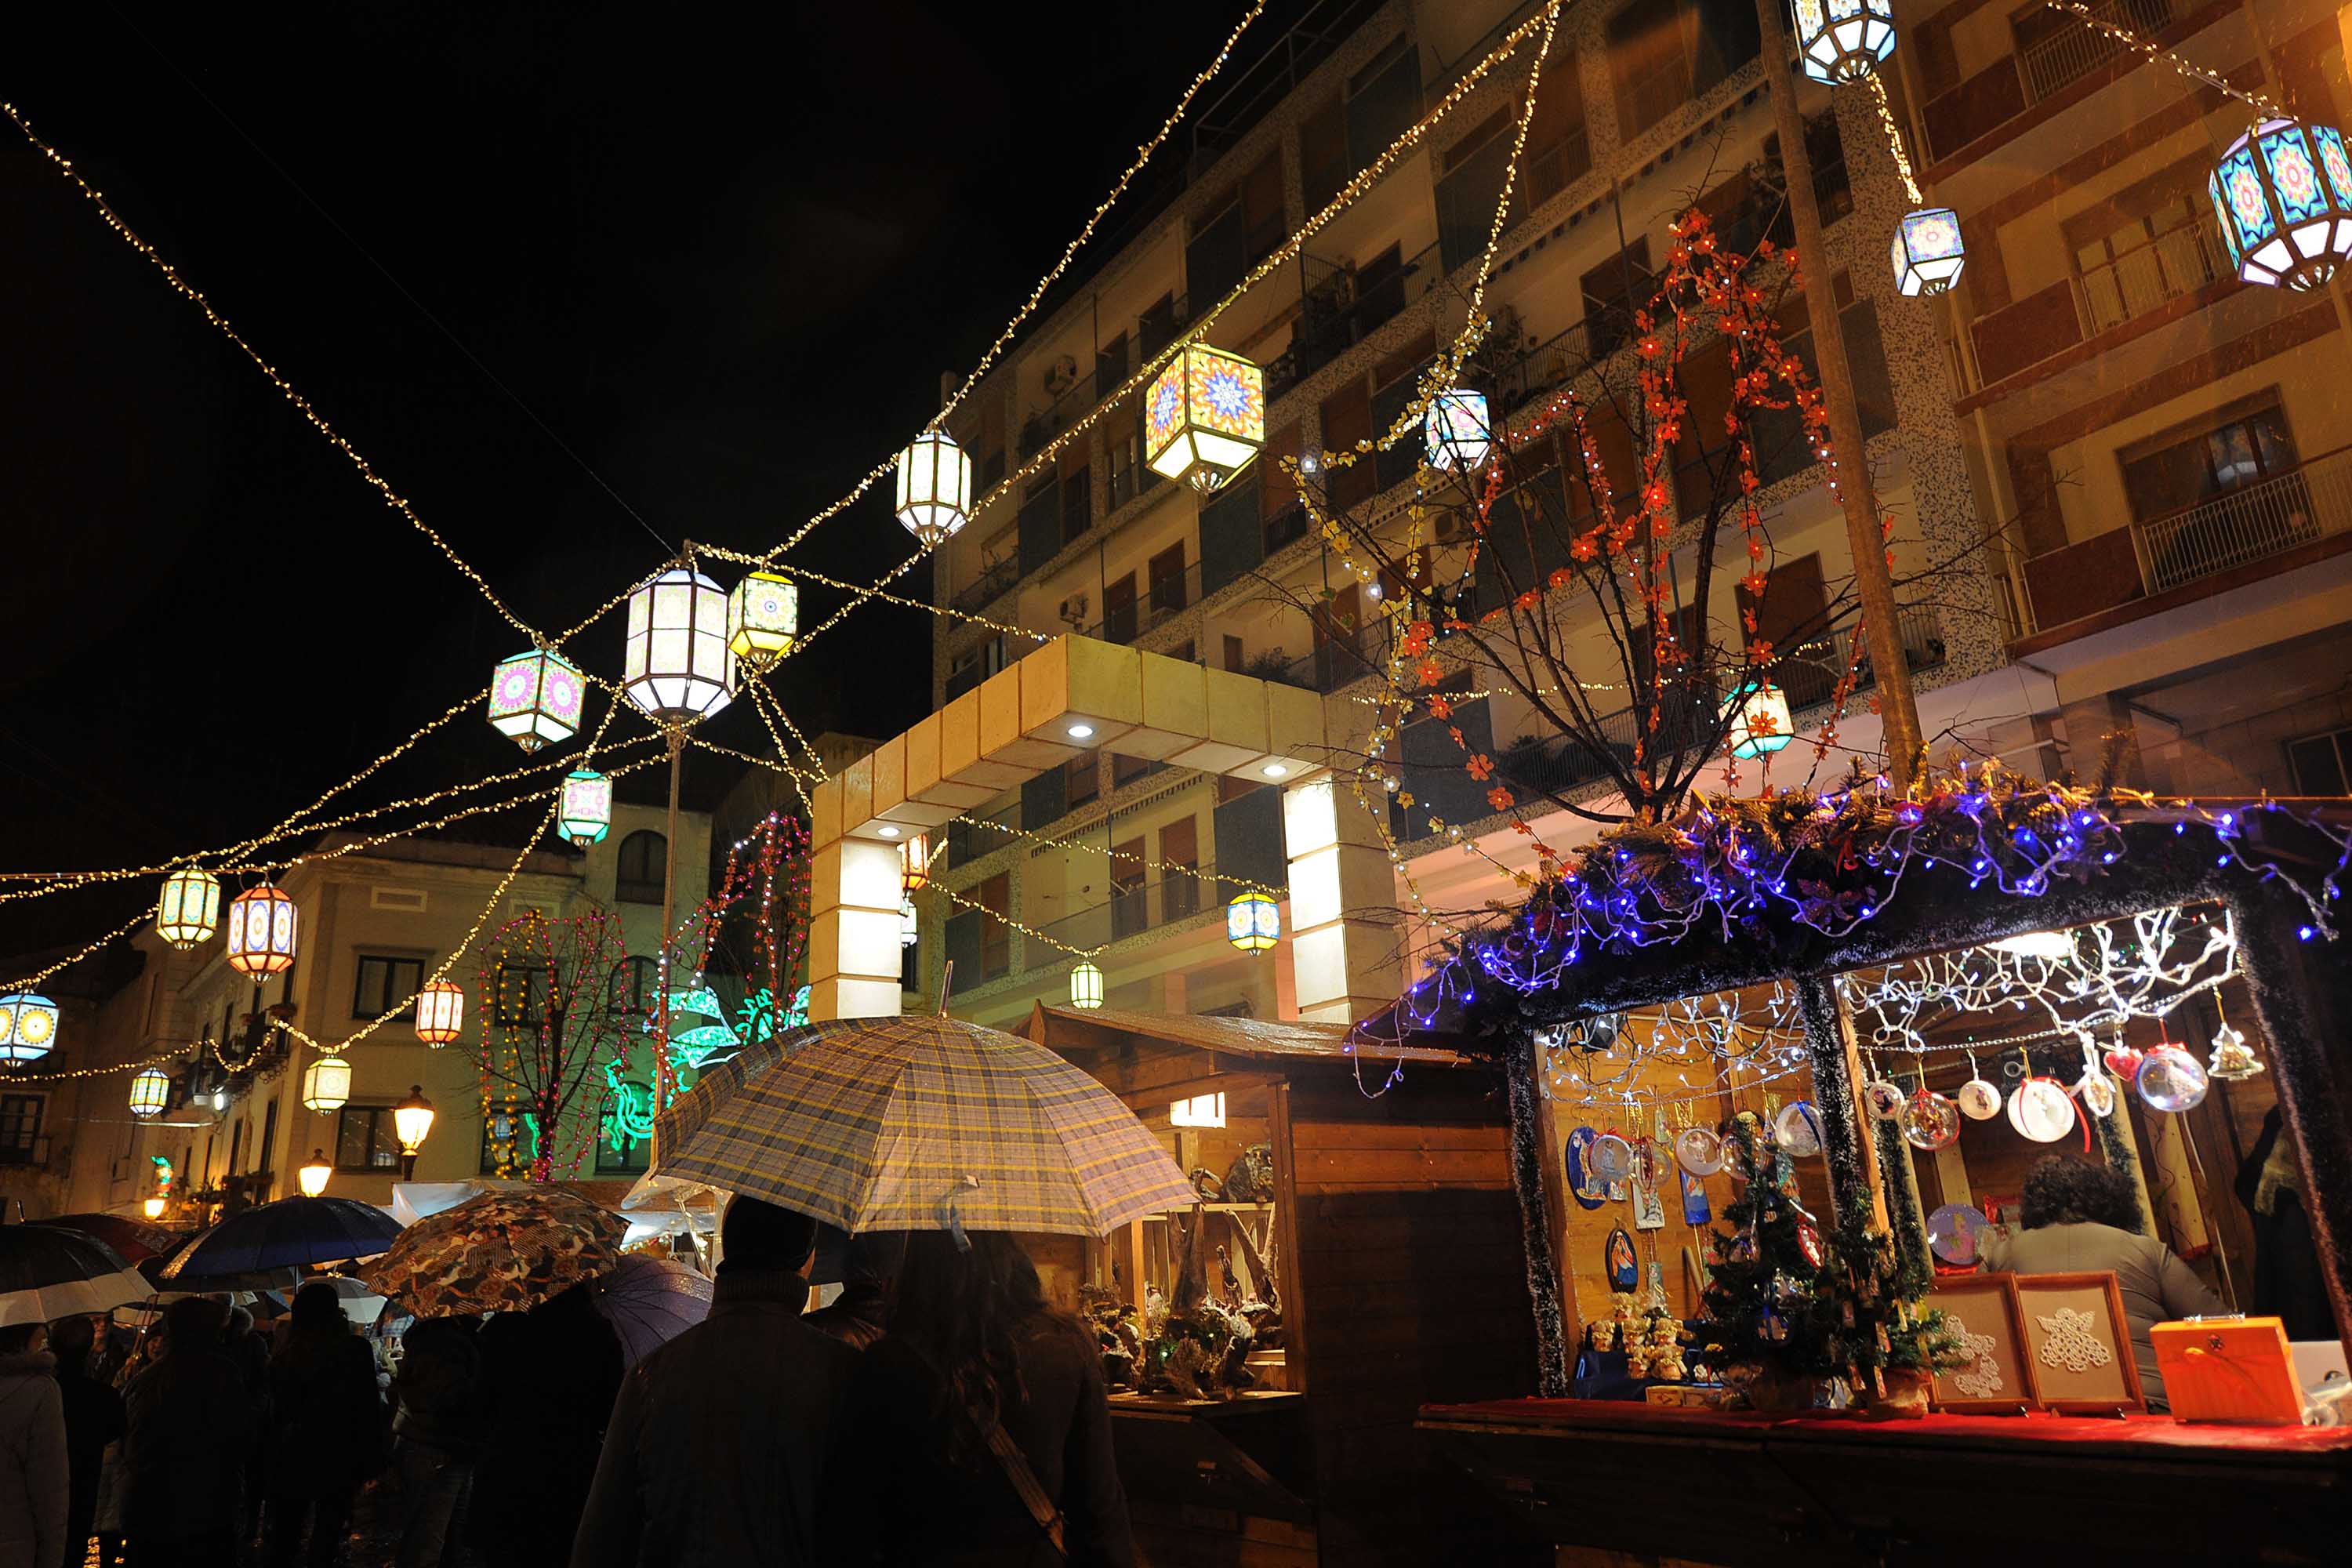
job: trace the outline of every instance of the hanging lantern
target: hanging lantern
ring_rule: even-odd
[[[731,698],[735,684],[735,660],[728,647],[727,596],[709,577],[680,565],[656,575],[633,591],[627,601],[624,685],[632,700],[653,717],[669,723],[691,722],[719,711]]]
[[[1856,82],[1871,74],[1876,64],[1891,54],[1895,43],[1895,31],[1889,0],[1793,0],[1796,37],[1806,75],[1815,81],[1834,85]]]
[[[2309,125],[2290,118],[2256,122],[2225,152],[2209,179],[2209,195],[2233,264],[2243,281],[2307,290],[2326,283],[2352,251],[2352,168],[2340,131],[2329,125]]]
[[[1199,343],[1187,343],[1167,365],[1150,387],[1146,403],[1146,443],[1148,465],[1169,479],[1185,479],[1203,494],[1218,488],[1253,459],[1264,444],[1265,403],[1262,370],[1248,359]]]
[[[1275,900],[1261,891],[1247,891],[1234,897],[1228,904],[1227,932],[1229,942],[1237,949],[1250,952],[1262,952],[1275,945],[1280,935],[1279,910]]]
[[[532,649],[501,660],[494,669],[488,716],[494,728],[530,753],[546,743],[565,741],[578,730],[584,708],[586,682],[580,670],[556,652]]]
[[[439,1047],[454,1041],[461,1034],[464,1017],[465,994],[460,986],[444,979],[429,982],[415,998],[415,1030],[419,1039],[429,1046]]]
[[[149,1067],[134,1076],[131,1085],[129,1107],[134,1116],[152,1118],[162,1113],[170,1100],[171,1079],[160,1068]]]
[[[331,1052],[311,1064],[305,1071],[301,1086],[301,1100],[306,1108],[316,1113],[330,1114],[340,1109],[348,1101],[352,1075],[351,1065],[339,1055]]]
[[[1768,680],[1737,692],[1724,703],[1720,715],[1730,723],[1727,737],[1733,758],[1748,760],[1784,749],[1792,737],[1793,718],[1785,693]]]
[[[226,963],[232,969],[257,981],[291,967],[297,952],[297,910],[291,897],[273,884],[266,882],[233,899],[228,908]]]
[[[1965,266],[1965,246],[1958,216],[1952,208],[1933,207],[1913,210],[1900,219],[1892,243],[1891,260],[1900,292],[1906,296],[1937,296],[1950,290]]]
[[[1426,462],[1434,468],[1468,472],[1483,464],[1492,446],[1486,397],[1481,393],[1462,387],[1439,393],[1430,405],[1425,419]]]
[[[955,535],[969,520],[973,500],[973,470],[970,457],[945,433],[926,430],[898,456],[895,511],[900,523],[927,548],[935,548]]]
[[[298,1169],[298,1180],[302,1196],[315,1198],[323,1194],[332,1173],[332,1168],[320,1150],[315,1150],[309,1162]]]
[[[180,951],[188,951],[208,941],[217,928],[221,890],[219,879],[210,872],[193,868],[181,868],[165,875],[155,917],[157,931],[169,945]]]
[[[0,995],[0,1063],[30,1063],[47,1055],[53,1044],[59,1016],[58,1005],[43,995],[30,992]]]
[[[740,581],[729,595],[727,626],[730,649],[740,662],[755,669],[766,669],[790,652],[797,638],[797,587],[791,580],[772,573],[754,570]]]
[[[1089,1010],[1099,1009],[1104,1004],[1105,980],[1102,971],[1090,961],[1084,961],[1073,969],[1070,978],[1070,1005],[1074,1009]]]
[[[915,833],[901,842],[900,848],[902,866],[902,894],[910,897],[929,885],[929,867],[931,854],[927,833]]]
[[[910,949],[918,945],[919,941],[919,918],[911,898],[902,898],[900,915],[900,938],[902,949]]]
[[[601,841],[607,834],[612,817],[613,784],[610,776],[584,768],[569,773],[562,786],[557,826],[560,835],[574,845],[584,847]]]

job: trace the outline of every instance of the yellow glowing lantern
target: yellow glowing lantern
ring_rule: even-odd
[[[158,934],[173,948],[185,952],[208,941],[217,928],[222,888],[215,875],[195,868],[180,868],[164,877],[155,920]]]
[[[1156,471],[1171,479],[1184,479],[1202,492],[1216,489],[1255,458],[1264,445],[1265,404],[1263,371],[1250,360],[1201,343],[1185,344],[1152,384],[1145,405],[1147,463]]]
[[[929,885],[929,868],[930,858],[930,848],[927,834],[918,832],[905,839],[900,846],[902,861],[902,893],[909,897]]]
[[[160,1068],[149,1067],[135,1075],[131,1084],[129,1108],[135,1116],[152,1118],[161,1114],[168,1104],[171,1091],[171,1079]]]
[[[1105,978],[1102,971],[1091,962],[1083,961],[1073,969],[1070,978],[1070,1006],[1083,1010],[1099,1009],[1104,1004]]]
[[[331,1052],[314,1062],[304,1073],[301,1087],[301,1100],[305,1107],[315,1113],[330,1114],[339,1110],[348,1101],[352,1078],[352,1065],[339,1055]]]
[[[420,1086],[413,1085],[410,1095],[393,1107],[393,1121],[402,1157],[402,1180],[412,1180],[416,1158],[435,1121],[435,1110],[431,1101],[423,1095]]]
[[[919,436],[897,458],[895,512],[901,524],[927,548],[935,548],[955,535],[969,519],[973,500],[973,470],[970,457],[946,434],[930,429]]]
[[[320,1150],[315,1149],[310,1160],[298,1170],[298,1181],[302,1196],[315,1198],[323,1194],[332,1173],[332,1168]]]
[[[226,962],[232,969],[257,981],[287,969],[294,963],[297,949],[297,910],[291,897],[273,884],[266,882],[237,896],[228,906]]]
[[[444,979],[429,982],[415,998],[415,1030],[419,1039],[429,1046],[442,1047],[457,1038],[463,1027],[465,994],[461,987]]]
[[[754,570],[740,581],[729,595],[727,625],[730,648],[740,661],[755,669],[766,669],[791,650],[797,637],[797,587],[791,580],[772,573]]]
[[[1230,944],[1243,952],[1259,952],[1274,946],[1280,934],[1279,910],[1275,900],[1262,892],[1249,891],[1235,896],[1228,904],[1227,934]]]

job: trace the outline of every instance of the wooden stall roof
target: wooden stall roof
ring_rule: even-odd
[[[1414,1036],[1420,1043],[1408,1044],[1358,1038],[1350,1048],[1349,1026],[1299,1021],[1276,1021],[1219,1016],[1160,1015],[1105,1008],[1083,1010],[1037,1005],[1021,1032],[1026,1038],[1057,1051],[1112,1048],[1141,1041],[1200,1048],[1217,1054],[1264,1060],[1343,1060],[1349,1058],[1456,1067],[1475,1065],[1471,1058],[1443,1043],[1444,1036]]]

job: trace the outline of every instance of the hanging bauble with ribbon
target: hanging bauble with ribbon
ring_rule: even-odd
[[[2074,1103],[2056,1079],[2034,1074],[2021,1080],[2009,1098],[2007,1110],[2011,1126],[2022,1136],[2035,1142],[2054,1142],[2074,1129],[2076,1119]]]
[[[1899,1085],[1883,1078],[1865,1083],[1862,1096],[1864,1108],[1873,1118],[1884,1121],[1894,1121],[1902,1115],[1906,1098]]]
[[[2002,1096],[1995,1085],[1980,1078],[1973,1078],[1960,1088],[1958,1097],[1958,1106],[1962,1113],[1972,1120],[1986,1121],[1999,1114],[2002,1107]]]
[[[2134,1085],[2142,1100],[2153,1110],[2178,1113],[2192,1109],[2205,1100],[2209,1087],[2207,1071],[2185,1048],[2167,1042],[2147,1051],[2135,1077]]]
[[[1691,1174],[1702,1178],[1721,1172],[1725,1163],[1724,1141],[1714,1130],[1702,1126],[1692,1126],[1683,1130],[1675,1140],[1675,1155],[1681,1168]]]
[[[1823,1145],[1821,1120],[1811,1101],[1800,1099],[1785,1106],[1775,1119],[1773,1130],[1775,1139],[1781,1150],[1792,1157],[1803,1158],[1821,1154]]]
[[[1959,1137],[1960,1112],[1951,1099],[1923,1087],[1903,1106],[1901,1130],[1906,1142],[1915,1148],[1930,1152],[1948,1147]]]

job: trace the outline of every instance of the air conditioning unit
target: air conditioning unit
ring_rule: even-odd
[[[1463,531],[1463,523],[1459,512],[1450,510],[1442,510],[1436,513],[1433,529],[1433,539],[1440,543],[1451,543],[1459,541]]]
[[[1058,608],[1059,618],[1075,629],[1083,626],[1087,619],[1089,604],[1087,595],[1078,594],[1064,598]]]
[[[1077,366],[1074,357],[1065,354],[1057,358],[1048,369],[1045,377],[1045,388],[1049,395],[1058,397],[1076,385],[1077,379]]]

